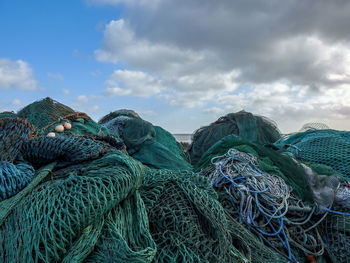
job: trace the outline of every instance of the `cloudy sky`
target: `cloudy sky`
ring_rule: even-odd
[[[350,130],[350,0],[311,0],[307,1],[287,0],[139,0],[25,1],[13,0],[0,2],[0,111],[16,110],[38,99],[49,96],[77,110],[86,112],[96,120],[111,111],[122,108],[134,109],[145,119],[174,133],[192,133],[195,129],[214,121],[220,116],[243,109],[275,120],[283,132],[297,131],[306,122],[322,122],[335,129]]]

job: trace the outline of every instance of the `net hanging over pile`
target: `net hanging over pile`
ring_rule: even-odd
[[[185,161],[183,150],[180,144],[176,140],[173,135],[158,126],[154,126],[150,123],[140,118],[135,112],[128,110],[118,110],[103,117],[99,122],[109,129],[114,134],[121,138],[126,145],[126,149],[129,155],[150,167],[159,169],[188,170],[192,169],[191,165]]]
[[[284,139],[279,140],[276,144],[294,155],[298,159],[302,161],[306,161],[326,165],[330,167],[348,179],[350,179],[350,132],[346,131],[340,131],[327,129],[325,130],[310,130],[303,132],[294,134]]]
[[[254,115],[248,112],[240,111],[241,112],[227,114],[226,116],[221,117],[216,121],[209,125],[196,130],[192,137],[192,142],[189,148],[189,155],[192,164],[196,164],[203,154],[218,141],[226,136],[233,134],[259,144],[272,143],[276,141],[281,137],[280,132],[275,124],[270,120],[264,117]]]
[[[266,119],[246,112],[228,114],[209,126],[198,130],[190,150],[194,168],[185,159],[183,149],[169,132],[144,120],[134,111],[124,109],[108,114],[97,123],[84,113],[78,112],[50,98],[46,98],[28,105],[17,113],[9,112],[0,113],[0,262],[8,263],[17,262],[119,262],[139,263],[162,262],[244,262],[263,263],[303,261],[310,254],[320,262],[333,253],[348,256],[347,251],[339,247],[349,245],[348,218],[343,214],[331,213],[329,209],[337,209],[346,214],[350,208],[350,192],[346,185],[339,185],[339,179],[328,166],[327,175],[320,175],[286,155],[263,146],[274,142],[281,137],[275,124]],[[316,195],[328,196],[330,201],[315,205]],[[315,169],[326,171],[324,167],[315,165],[316,160],[309,160]],[[336,148],[332,154],[348,153]],[[323,192],[323,182],[328,188]],[[296,147],[288,145],[287,149]]]

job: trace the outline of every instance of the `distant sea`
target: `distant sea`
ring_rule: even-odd
[[[178,142],[184,142],[191,143],[191,138],[192,134],[173,134],[173,135]]]

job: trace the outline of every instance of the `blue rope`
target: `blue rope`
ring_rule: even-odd
[[[325,210],[328,212],[329,212],[340,215],[346,216],[350,216],[350,213],[346,213],[339,211],[332,210],[324,207],[321,208]]]

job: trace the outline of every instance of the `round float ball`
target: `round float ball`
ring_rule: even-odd
[[[53,132],[49,132],[47,135],[47,137],[54,137],[57,135]]]
[[[64,131],[64,126],[62,125],[58,125],[55,127],[55,131],[60,133]]]
[[[72,127],[71,123],[67,122],[64,123],[64,127],[66,130],[70,130]]]

